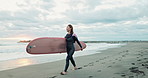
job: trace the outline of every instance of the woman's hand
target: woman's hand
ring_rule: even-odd
[[[82,47],[81,50],[82,51],[83,51]]]

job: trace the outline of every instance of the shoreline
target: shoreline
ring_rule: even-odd
[[[66,56],[66,53],[59,54],[61,53],[55,54],[50,54],[38,55],[34,55],[28,54],[25,52],[26,53],[22,53],[16,56],[21,56],[25,55],[28,57],[22,57],[16,58],[15,56],[15,59],[11,59],[5,60],[0,61],[0,67],[1,65],[0,70],[0,71],[12,69],[25,66],[31,65],[40,64],[44,63],[57,61],[62,59],[64,60]],[[127,44],[118,44],[120,43],[116,44],[118,43],[114,44],[100,43],[94,43],[96,44],[92,43],[86,43],[88,44],[88,48],[84,49],[83,51],[75,52],[74,57],[84,56],[86,55],[90,55],[98,53],[102,53],[100,51],[110,48],[119,47]],[[12,54],[14,55],[11,54],[10,56],[12,57],[13,55],[13,57],[16,55]],[[91,46],[94,46],[92,49]],[[101,48],[98,48],[99,47]]]
[[[101,51],[102,53],[95,54],[77,57],[73,59],[77,60],[76,61],[77,66],[82,68],[80,70],[76,70],[74,71],[70,69],[72,69],[72,65],[70,63],[70,66],[68,70],[68,74],[63,76],[59,74],[64,68],[65,64],[65,60],[61,60],[59,61],[41,64],[32,65],[28,66],[20,67],[21,68],[12,69],[8,70],[0,71],[0,77],[5,78],[34,78],[32,77],[39,78],[99,78],[134,78],[138,76],[140,78],[146,78],[148,77],[147,72],[148,74],[146,66],[148,60],[147,55],[148,57],[148,47],[147,49],[148,43],[130,42],[126,44],[128,45],[123,45],[122,47],[116,48],[110,48],[106,50],[103,50]],[[133,70],[143,72],[143,73],[130,72]]]

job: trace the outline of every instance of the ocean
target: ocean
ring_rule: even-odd
[[[48,54],[32,55],[27,53],[26,51],[26,47],[28,43],[18,43],[19,40],[15,39],[0,39],[0,71],[11,69],[12,69],[24,66],[32,65],[36,64],[40,64],[50,62],[61,60],[66,58],[66,53],[58,54]],[[123,45],[127,45],[126,44],[120,43],[116,43],[112,44],[108,43],[86,43],[87,47],[82,51],[75,52],[74,57],[82,56],[87,55],[98,53],[101,53],[101,50],[105,50],[109,48],[114,48],[119,47]]]

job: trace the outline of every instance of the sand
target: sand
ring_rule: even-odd
[[[148,43],[140,42],[130,42],[125,45],[119,48],[113,48],[102,51],[102,53],[78,57],[75,58],[76,63],[79,68],[80,66],[80,69],[78,70],[70,70],[73,68],[71,64],[68,70],[68,74],[66,75],[60,75],[60,72],[63,71],[65,64],[65,60],[61,60],[59,61],[41,64],[35,65],[26,66],[14,69],[7,70],[3,71],[0,71],[0,78],[148,78]]]

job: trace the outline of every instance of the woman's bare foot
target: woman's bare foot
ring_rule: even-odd
[[[73,67],[75,68],[71,70],[75,70],[82,69],[82,67],[77,67],[79,68],[75,67]]]
[[[77,70],[77,67],[74,67],[74,70]]]
[[[64,75],[68,74],[66,73],[68,72],[62,72],[59,74]]]

